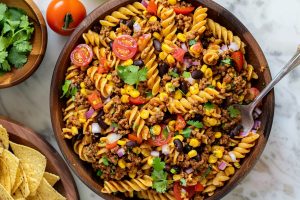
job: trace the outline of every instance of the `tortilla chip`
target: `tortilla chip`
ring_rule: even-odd
[[[44,175],[44,177],[48,183],[52,186],[54,186],[57,182],[58,181],[60,180],[60,177],[54,174],[47,172],[45,172]]]
[[[9,169],[3,158],[0,158],[0,185],[4,186],[3,187],[8,193],[9,195],[11,192],[11,187],[10,174]]]
[[[2,157],[4,161],[7,165],[9,169],[11,185],[11,188],[13,188],[15,181],[18,168],[19,164],[19,159],[9,151],[5,149],[1,157]]]
[[[14,200],[4,187],[0,184],[0,199],[3,200]]]
[[[3,149],[8,149],[9,147],[9,136],[5,128],[1,125],[0,126],[0,147],[5,148]]]
[[[65,200],[67,199],[60,194],[47,182],[45,178],[43,178],[39,187],[37,190],[36,196],[30,197],[27,199],[32,200],[38,200],[36,199],[45,200],[43,199],[52,200]]]
[[[19,164],[17,171],[15,182],[13,188],[12,186],[12,190],[11,193],[15,193],[15,192],[19,187],[21,184],[23,180],[22,177],[23,177],[22,174],[21,169],[21,165]]]
[[[19,167],[20,171],[21,183],[17,189],[16,189],[15,193],[19,190],[24,198],[28,197],[30,194],[30,190],[28,180],[26,175],[23,169],[23,167],[21,163],[20,165],[20,169]]]
[[[47,163],[45,156],[43,155],[39,152],[33,149],[26,146],[17,144],[10,141],[10,145],[13,151],[17,158],[19,158],[28,182],[30,193],[31,196],[35,195],[36,191],[40,184],[44,174],[46,166],[46,161]]]
[[[4,150],[4,148],[0,146],[0,156],[1,156]]]

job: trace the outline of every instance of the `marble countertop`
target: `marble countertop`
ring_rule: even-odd
[[[276,101],[275,117],[272,130],[269,141],[260,159],[250,174],[229,194],[223,199],[230,200],[244,200],[255,199],[278,200],[283,199],[287,200],[300,199],[300,148],[299,144],[300,138],[300,92],[300,70],[295,70],[285,78],[280,83],[275,89]],[[246,26],[255,37],[265,53],[273,75],[275,75],[295,52],[297,45],[300,44],[300,25],[299,21],[300,17],[300,0],[286,0],[283,4],[283,0],[215,0],[220,4],[235,14]],[[48,45],[45,57],[40,67],[31,78],[19,85],[8,89],[0,90],[0,114],[21,122],[32,128],[39,133],[55,147],[59,151],[53,135],[50,118],[49,103],[49,97],[50,85],[52,74],[56,61],[63,46],[67,39],[56,34],[52,30],[48,29]],[[74,176],[77,184],[81,199],[87,200],[92,199],[97,200],[101,199],[78,179]],[[84,0],[88,13],[98,6],[103,0]],[[34,0],[44,15],[48,4],[51,0]]]

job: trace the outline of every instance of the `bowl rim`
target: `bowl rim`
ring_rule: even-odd
[[[68,146],[65,140],[61,136],[61,128],[58,116],[62,114],[59,109],[53,110],[51,107],[59,102],[58,87],[62,86],[57,83],[59,73],[65,73],[60,69],[63,57],[66,55],[66,51],[70,53],[69,46],[77,44],[80,39],[82,33],[86,32],[91,25],[96,21],[89,18],[94,17],[98,20],[107,14],[129,3],[136,2],[133,0],[112,0],[102,3],[89,14],[77,28],[73,33],[62,50],[56,64],[52,77],[50,95],[50,109],[52,126],[56,140],[61,151],[68,164],[81,181],[97,194],[105,199],[120,199],[117,196],[104,194],[97,188],[100,184],[95,185],[80,174],[86,172],[76,169],[76,161],[72,156],[68,157],[66,151],[73,151]],[[241,169],[245,169],[238,174],[235,174],[226,185],[217,190],[212,197],[205,198],[209,200],[220,199],[223,197],[236,187],[242,179],[244,179],[254,166],[260,157],[267,143],[271,130],[273,121],[275,105],[275,99],[274,90],[272,90],[264,100],[268,101],[266,117],[268,119],[264,128],[265,130],[256,145],[257,148],[251,150],[251,155],[255,153],[255,157],[250,157],[248,153],[247,163],[243,163]],[[256,49],[258,54],[260,55],[260,59],[256,58],[262,63],[265,64],[266,68],[263,75],[267,85],[272,78],[268,64],[264,54],[258,43],[250,32],[234,14],[233,14],[222,6],[215,2],[210,0],[195,0],[195,2],[208,7],[213,7],[218,14],[226,19],[230,18],[232,20],[238,25],[240,30],[244,30],[247,34],[246,38],[251,39],[251,47]]]
[[[46,39],[48,38],[47,27],[45,20],[40,10],[33,0],[23,0],[33,12],[35,16],[37,19],[38,26],[40,27],[41,33],[41,50],[35,61],[31,67],[20,76],[15,79],[11,80],[11,82],[4,84],[0,84],[0,89],[2,89],[12,87],[19,84],[29,78],[39,67],[45,55],[45,54],[47,47],[48,40]],[[17,71],[19,69],[13,69]]]

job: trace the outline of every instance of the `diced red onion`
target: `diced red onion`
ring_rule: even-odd
[[[249,135],[249,132],[246,132],[242,131],[241,133],[240,131],[240,136],[243,137],[245,137]]]
[[[113,143],[117,141],[121,138],[123,137],[119,134],[113,133],[109,134],[107,137],[107,141],[109,144]]]
[[[146,0],[142,0],[141,4],[147,8],[148,6],[148,2]]]
[[[104,102],[105,105],[107,103],[112,100],[111,99],[109,96]]]
[[[166,144],[162,146],[162,152],[164,155],[168,155],[170,153],[170,149],[168,144]]]
[[[238,43],[233,42],[232,41],[228,47],[230,49],[234,51],[237,51],[241,48],[236,44]]]
[[[181,43],[181,48],[186,52],[188,52],[188,49],[185,43]]]
[[[91,118],[91,117],[94,113],[95,112],[93,108],[91,107],[85,114],[85,115],[87,119]]]
[[[135,22],[133,26],[133,27],[134,32],[138,32],[141,31],[141,27],[139,23],[137,22]]]
[[[255,108],[254,111],[259,115],[263,114],[262,113],[262,110],[258,108]]]
[[[188,58],[184,58],[183,63],[184,67],[189,68],[192,64],[192,60]]]
[[[191,63],[193,64],[191,65],[201,65],[200,61],[195,61]]]
[[[121,157],[125,155],[125,151],[124,148],[119,148],[121,149],[118,149],[117,153],[119,157]]]
[[[190,174],[194,171],[193,168],[189,168],[184,171],[188,174]]]
[[[220,50],[225,51],[229,50],[227,45],[223,45]]]
[[[195,79],[191,77],[187,78],[184,79],[192,85],[195,83]]]
[[[250,131],[253,133],[257,133],[257,130],[253,129]]]
[[[97,133],[101,133],[101,128],[99,124],[97,123],[92,123],[91,125],[92,133],[96,134]]]
[[[218,165],[218,168],[221,170],[225,170],[225,169],[227,165],[227,163],[223,161]]]
[[[237,161],[236,158],[236,157],[234,153],[235,152],[230,151],[229,154],[229,155],[234,163],[235,162]]]
[[[253,129],[258,130],[261,126],[261,121],[257,120],[254,122],[254,124]]]
[[[155,157],[159,157],[159,152],[157,151],[151,151],[151,156]]]

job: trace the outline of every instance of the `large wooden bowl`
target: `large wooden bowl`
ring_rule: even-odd
[[[70,166],[82,181],[94,191],[102,197],[106,199],[118,199],[120,198],[112,195],[103,194],[100,192],[102,187],[97,180],[92,174],[92,168],[86,163],[81,161],[74,151],[72,145],[68,141],[63,139],[61,130],[64,126],[62,112],[63,103],[60,98],[61,94],[61,87],[63,84],[66,70],[70,63],[69,55],[76,45],[84,42],[82,38],[82,33],[86,32],[95,24],[113,11],[134,1],[135,0],[116,0],[114,1],[108,1],[94,10],[80,25],[75,31],[63,49],[57,62],[53,75],[51,89],[50,104],[52,123],[56,138],[59,146]],[[247,53],[246,58],[249,62],[255,66],[259,76],[256,87],[261,89],[270,82],[271,77],[267,62],[261,49],[251,34],[241,22],[232,14],[230,12],[211,0],[194,0],[193,5],[199,5],[200,3],[209,9],[208,14],[209,17],[231,30],[243,40],[247,45],[246,49]],[[274,111],[274,93],[272,92],[263,100],[262,107],[263,113],[261,117],[262,125],[262,132],[257,144],[244,160],[241,167],[225,186],[217,190],[213,196],[207,199],[219,199],[233,189],[249,172],[259,158],[267,142],[271,129]],[[259,69],[260,66],[264,66],[268,68],[262,73]]]
[[[20,8],[25,11],[29,18],[30,22],[33,22],[34,26],[34,32],[31,39],[32,44],[33,48],[28,57],[27,63],[22,67],[18,69],[14,69],[10,72],[4,75],[0,76],[0,89],[10,87],[20,83],[25,80],[29,77],[36,71],[40,64],[44,56],[46,50],[47,42],[47,30],[46,26],[45,21],[42,14],[36,5],[32,0],[1,0],[1,3],[5,3],[10,7],[15,7]]]

